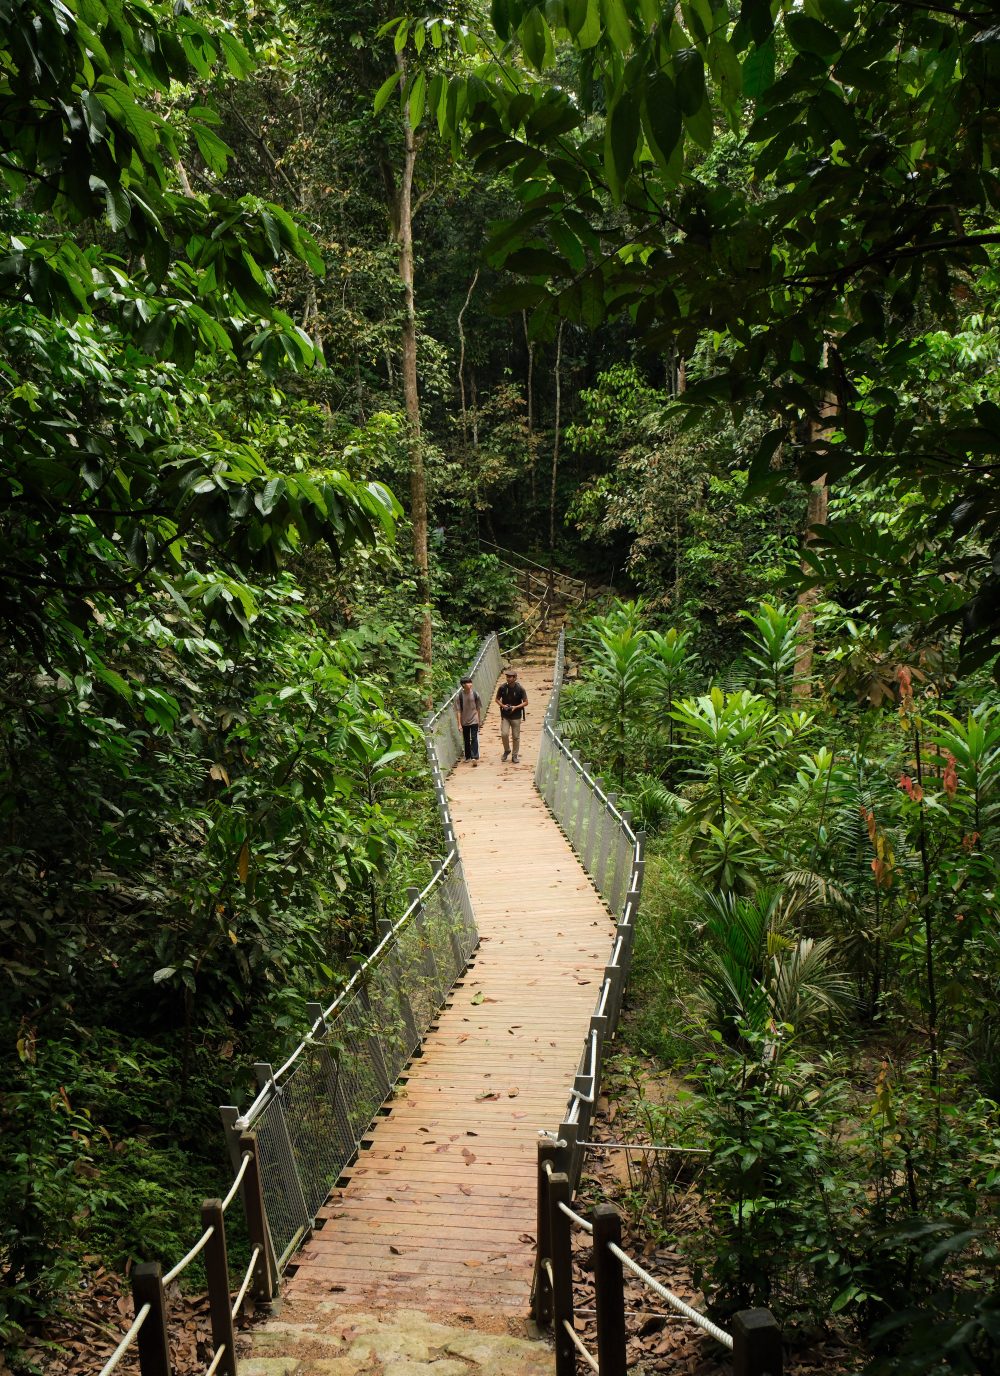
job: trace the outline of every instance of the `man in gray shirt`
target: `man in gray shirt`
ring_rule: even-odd
[[[474,688],[471,677],[467,675],[462,678],[460,689],[454,700],[454,706],[457,722],[462,732],[464,747],[464,756],[466,761],[472,760],[473,767],[478,767],[479,757],[479,731],[482,719],[483,707],[481,697]]]

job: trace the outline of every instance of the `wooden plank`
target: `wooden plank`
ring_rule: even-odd
[[[533,787],[533,772],[552,669],[548,663],[521,671],[530,698],[518,767],[502,763],[493,715],[482,739],[480,768],[456,767],[447,783],[452,813],[481,938],[473,963],[454,987],[415,1059],[340,1188],[320,1212],[321,1225],[301,1251],[290,1293],[336,1295],[338,1301],[523,1312],[527,1305],[536,1214],[534,1195],[538,1128],[555,1129],[565,1112],[614,932],[610,915]]]

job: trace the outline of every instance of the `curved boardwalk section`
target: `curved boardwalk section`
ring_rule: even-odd
[[[481,936],[478,952],[348,1177],[321,1211],[318,1229],[303,1249],[287,1292],[289,1301],[321,1298],[352,1309],[413,1308],[475,1320],[526,1314],[532,1269],[535,1222],[535,1170],[538,1130],[561,1121],[604,968],[611,918],[533,786],[533,774],[551,677],[550,662],[520,668],[530,701],[519,765],[500,763],[498,708],[491,706],[482,734],[482,759],[477,769],[461,761],[447,783],[452,811]]]

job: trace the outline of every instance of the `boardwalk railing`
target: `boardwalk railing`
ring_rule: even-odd
[[[538,1265],[531,1309],[538,1322],[552,1327],[556,1351],[556,1376],[576,1376],[578,1354],[599,1376],[627,1376],[626,1271],[683,1318],[705,1332],[732,1354],[734,1376],[783,1376],[783,1356],[781,1330],[770,1311],[762,1309],[740,1311],[733,1316],[731,1332],[717,1325],[662,1284],[621,1247],[622,1231],[619,1211],[609,1204],[598,1204],[588,1221],[572,1208],[573,1188],[568,1173],[557,1168],[560,1143],[544,1140],[539,1146],[538,1241]],[[591,1236],[597,1344],[596,1356],[586,1347],[575,1327],[573,1280],[572,1230],[575,1226]]]
[[[391,1090],[476,948],[478,934],[443,782],[462,751],[450,696],[425,722],[425,740],[446,852],[424,890],[409,889],[407,909],[396,923],[382,922],[376,949],[360,963],[330,1006],[306,1005],[311,1026],[281,1067],[257,1063],[258,1095],[243,1113],[235,1105],[220,1108],[235,1173],[224,1199],[203,1202],[201,1234],[183,1258],[164,1274],[161,1263],[141,1263],[132,1269],[134,1319],[98,1376],[110,1376],[126,1358],[137,1359],[141,1376],[172,1376],[168,1287],[201,1255],[206,1273],[213,1351],[203,1376],[238,1376],[234,1329],[249,1302],[266,1303],[276,1295],[282,1273]],[[549,601],[543,595],[518,627],[485,638],[469,672],[485,703],[491,697],[504,655],[522,646],[544,620]],[[240,1194],[252,1253],[245,1273],[233,1287],[228,1260],[226,1214]]]
[[[464,971],[478,938],[459,853],[452,848],[422,893],[411,889],[409,906],[396,924],[383,923],[381,939],[328,1008],[310,1004],[311,1026],[307,1035],[279,1069],[263,1062],[254,1066],[261,1092],[243,1114],[231,1106],[221,1110],[232,1154],[238,1152],[240,1135],[252,1130],[257,1137],[273,1271],[279,1277],[296,1248],[308,1234],[333,1185],[359,1149],[362,1138],[436,1016],[453,984]]]
[[[380,922],[380,940],[329,1006],[306,1005],[311,1026],[281,1067],[257,1063],[258,1095],[244,1113],[232,1105],[220,1109],[236,1174],[224,1199],[203,1202],[203,1232],[188,1253],[164,1275],[160,1263],[143,1263],[132,1269],[134,1320],[98,1376],[109,1376],[135,1347],[141,1376],[172,1376],[167,1288],[204,1252],[214,1353],[203,1376],[237,1376],[235,1325],[249,1300],[265,1304],[276,1295],[283,1269],[312,1226],[316,1212],[359,1147],[363,1136],[475,950],[478,934],[445,791],[444,777],[457,758],[446,726],[454,725],[450,698],[425,724],[425,740],[447,853],[422,891],[410,888],[405,912],[396,923]],[[242,1198],[251,1248],[250,1264],[234,1292],[230,1283],[225,1215],[238,1193]],[[484,640],[470,672],[490,696],[500,667],[500,647],[495,633]]]
[[[578,1357],[602,1376],[627,1376],[625,1270],[672,1308],[732,1352],[734,1376],[782,1376],[781,1329],[767,1309],[736,1313],[730,1334],[665,1287],[621,1248],[621,1218],[613,1205],[598,1205],[589,1222],[572,1209],[599,1091],[603,1051],[616,1031],[630,967],[644,871],[645,833],[632,831],[630,813],[617,810],[615,797],[558,735],[558,723],[565,664],[565,634],[561,631],[556,651],[552,690],[545,716],[535,779],[539,791],[616,920],[611,951],[562,1124],[539,1141],[537,1201],[536,1258],[531,1300],[532,1315],[542,1324],[551,1324],[556,1348],[556,1376],[575,1376]],[[597,1339],[597,1355],[587,1350],[574,1325],[571,1227],[575,1225],[592,1235]]]
[[[556,651],[552,692],[546,709],[535,779],[539,791],[616,920],[611,950],[565,1115],[554,1138],[561,1143],[559,1169],[565,1171],[576,1189],[584,1155],[577,1142],[586,1140],[599,1090],[603,1049],[615,1034],[631,960],[644,871],[645,834],[632,830],[630,813],[617,810],[614,793],[605,793],[601,780],[593,778],[590,766],[581,762],[578,753],[570,751],[558,734],[559,711],[565,662],[565,633],[561,631]]]

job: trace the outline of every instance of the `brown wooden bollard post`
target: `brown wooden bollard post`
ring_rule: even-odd
[[[132,1295],[136,1315],[147,1302],[151,1309],[137,1336],[137,1343],[141,1376],[171,1376],[172,1372],[167,1325],[166,1306],[160,1263],[140,1263],[132,1270]]]
[[[621,1260],[610,1251],[609,1243],[621,1246],[621,1219],[614,1206],[600,1203],[592,1214],[598,1360],[601,1376],[626,1376],[627,1368],[623,1270]]]
[[[781,1329],[774,1317],[768,1309],[755,1309],[736,1312],[733,1322],[734,1357],[733,1366],[734,1376],[783,1376],[783,1358]]]
[[[235,1333],[231,1311],[231,1294],[224,1217],[221,1199],[204,1200],[201,1213],[203,1230],[213,1229],[205,1247],[204,1261],[208,1292],[211,1329],[214,1352],[225,1349],[216,1370],[226,1376],[237,1376],[235,1345]]]
[[[556,1351],[556,1376],[576,1376],[576,1348],[566,1329],[573,1329],[573,1289],[571,1219],[560,1209],[560,1203],[569,1206],[571,1197],[569,1177],[563,1172],[554,1172],[549,1179],[549,1222],[553,1276],[552,1310],[553,1334]]]
[[[243,1133],[240,1137],[241,1154],[249,1154],[250,1158],[242,1187],[246,1219],[251,1250],[259,1248],[250,1293],[257,1303],[266,1304],[270,1302],[275,1292],[271,1262],[271,1248],[265,1210],[257,1140],[253,1133]]]
[[[552,1315],[552,1300],[551,1289],[544,1265],[546,1259],[551,1260],[551,1252],[549,1226],[549,1172],[546,1167],[553,1168],[558,1150],[554,1141],[550,1139],[540,1139],[538,1143],[537,1185],[536,1255],[530,1307],[531,1316],[542,1326],[550,1323]]]

